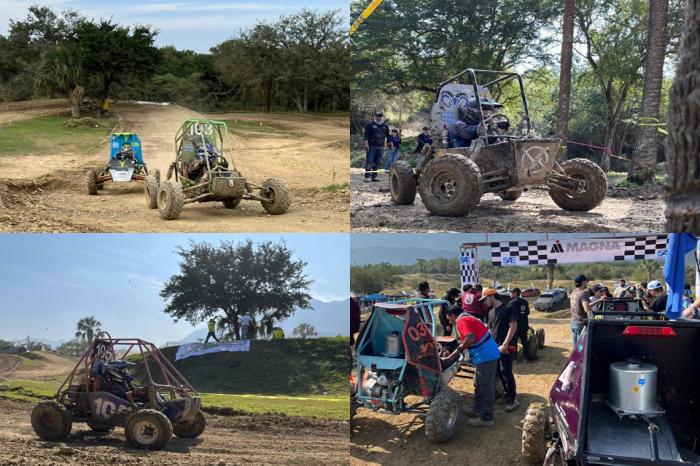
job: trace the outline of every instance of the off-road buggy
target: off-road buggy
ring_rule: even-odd
[[[436,326],[433,307],[450,304],[446,301],[427,299],[406,299],[374,304],[366,324],[362,327],[356,346],[356,366],[353,376],[353,394],[351,400],[354,407],[361,406],[386,414],[399,414],[405,412],[417,413],[424,417],[426,435],[434,442],[448,441],[456,432],[462,412],[462,402],[458,393],[448,387],[448,383],[461,369],[468,372],[461,358],[447,367],[442,367],[440,357],[444,350],[452,351],[459,345],[454,337],[436,337]],[[412,404],[407,397],[419,397]]]
[[[588,322],[569,359],[550,392],[550,408],[541,403],[531,404],[524,421],[522,440],[522,453],[532,463],[551,465],[700,465],[700,321],[680,320],[666,320],[664,314],[644,312],[639,301],[632,299],[606,299]]]
[[[41,402],[32,411],[31,422],[36,434],[43,440],[58,441],[66,438],[70,434],[73,422],[84,422],[95,432],[108,432],[116,426],[123,426],[128,443],[133,447],[159,450],[167,446],[173,435],[183,438],[195,438],[202,434],[206,426],[205,418],[200,410],[201,399],[197,392],[157,348],[154,344],[136,338],[111,338],[108,333],[103,332],[98,335],[58,390],[54,400]],[[129,355],[137,357],[137,363],[128,359]]]
[[[406,161],[398,161],[392,167],[389,178],[391,197],[396,205],[412,205],[418,191],[426,208],[434,214],[449,216],[466,215],[478,205],[483,193],[497,193],[503,200],[516,201],[529,186],[548,186],[551,198],[561,208],[572,211],[590,211],[603,201],[607,185],[606,176],[600,167],[590,160],[577,158],[557,163],[560,140],[534,136],[522,78],[518,73],[467,69],[438,85],[429,125],[435,144],[424,147],[423,155],[415,170]],[[492,97],[513,84],[517,80],[522,106],[522,121],[517,127],[512,124],[499,103]],[[454,147],[467,144],[462,142],[456,143],[450,132],[460,121],[469,123],[477,132],[477,138],[469,141],[469,147]],[[468,82],[461,82],[464,76]]]
[[[110,157],[107,165],[98,171],[90,170],[85,173],[85,185],[87,194],[96,195],[108,182],[121,183],[136,181],[144,181],[148,175],[156,180],[160,180],[160,173],[157,169],[150,173],[143,159],[141,141],[135,133],[111,133],[110,138]]]
[[[158,208],[161,218],[168,220],[179,218],[184,205],[189,203],[218,201],[223,203],[225,208],[234,209],[243,199],[260,201],[264,209],[270,214],[277,215],[285,213],[289,208],[291,201],[290,191],[285,182],[277,178],[270,178],[257,185],[242,176],[231,160],[224,157],[224,151],[228,146],[229,131],[225,122],[206,119],[188,119],[180,127],[175,136],[175,161],[168,167],[167,180],[159,184],[157,179],[148,177],[145,192],[150,208]]]

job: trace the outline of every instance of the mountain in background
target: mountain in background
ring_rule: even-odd
[[[374,246],[355,248],[351,249],[351,264],[355,265],[374,264],[387,262],[394,265],[411,265],[415,263],[416,259],[457,258],[460,253],[459,247],[461,243],[455,242],[455,250],[406,247],[380,247]]]

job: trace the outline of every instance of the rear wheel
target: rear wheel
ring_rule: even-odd
[[[577,158],[562,162],[560,165],[568,176],[580,182],[580,188],[575,190],[564,190],[553,188],[550,189],[550,195],[552,199],[557,205],[563,209],[571,211],[589,211],[598,206],[603,200],[605,196],[607,185],[607,177],[601,168],[595,163],[589,160]]]
[[[475,163],[466,157],[459,155],[446,155],[432,160],[424,167],[419,183],[419,190],[422,201],[428,210],[437,215],[454,216],[466,215],[479,204],[481,196],[481,177],[479,168]]]
[[[196,415],[190,420],[177,422],[173,424],[173,433],[180,438],[195,438],[202,434],[206,426],[206,420],[202,412],[198,411]]]
[[[391,168],[389,178],[390,190],[392,201],[397,205],[410,205],[414,203],[416,195],[416,178],[412,168],[404,161],[396,161]]]
[[[58,441],[68,436],[72,428],[72,421],[70,415],[67,411],[64,406],[55,401],[45,401],[36,405],[32,411],[31,416],[31,423],[34,430],[41,439],[47,441]]]
[[[143,448],[153,450],[162,450],[170,441],[173,434],[173,427],[168,418],[162,413],[158,411],[149,409],[145,409],[132,414],[127,420],[124,428],[127,440],[132,447],[137,448]]]
[[[229,199],[222,201],[223,204],[225,208],[230,209],[235,209],[240,203],[242,199],[240,198],[238,199]]]
[[[444,442],[453,437],[456,432],[462,412],[462,402],[459,394],[449,388],[445,387],[435,397],[429,406],[425,421],[425,433],[433,442]]]
[[[85,173],[85,182],[86,190],[88,195],[96,195],[98,190],[97,182],[96,177],[96,173],[92,170],[90,170]]]
[[[153,172],[152,176],[154,176],[158,182],[160,182],[161,176],[160,171],[159,169],[155,169]]]
[[[521,450],[523,456],[529,463],[536,464],[541,464],[544,459],[547,450],[546,444],[547,411],[544,403],[533,403],[528,408],[523,424]]]
[[[545,330],[542,328],[538,329],[537,329],[536,333],[538,337],[538,346],[540,349],[545,347]]]
[[[264,209],[270,214],[277,215],[285,213],[288,209],[291,203],[291,195],[288,187],[286,183],[280,179],[276,178],[271,178],[261,182],[260,196],[269,200],[261,201],[261,203]]]
[[[534,333],[533,333],[528,336],[527,342],[528,348],[528,356],[531,361],[537,359],[538,352],[539,346],[539,340],[538,336]]]
[[[502,200],[509,201],[515,201],[520,198],[524,190],[520,189],[514,189],[512,190],[508,190],[499,192],[498,194],[501,198]]]
[[[149,209],[154,209],[158,207],[158,200],[159,180],[156,176],[152,175],[148,175],[145,180],[144,191],[146,197],[147,203]]]
[[[171,181],[166,181],[159,185],[158,193],[157,204],[159,212],[161,218],[167,220],[177,219],[180,215],[184,204],[184,194],[182,190],[182,187],[179,183]]]

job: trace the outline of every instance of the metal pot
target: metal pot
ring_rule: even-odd
[[[624,362],[616,362],[611,364],[609,369],[610,377],[609,405],[620,415],[633,414],[655,414],[659,412],[656,403],[658,370],[656,366],[631,359]]]
[[[384,354],[389,357],[399,357],[403,356],[404,352],[403,346],[399,332],[395,331],[385,337],[385,350]]]

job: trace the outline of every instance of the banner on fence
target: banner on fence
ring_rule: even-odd
[[[176,355],[176,361],[190,357],[219,352],[246,352],[250,350],[250,340],[246,340],[242,341],[230,342],[213,344],[197,343],[192,343],[181,345],[178,348]]]

